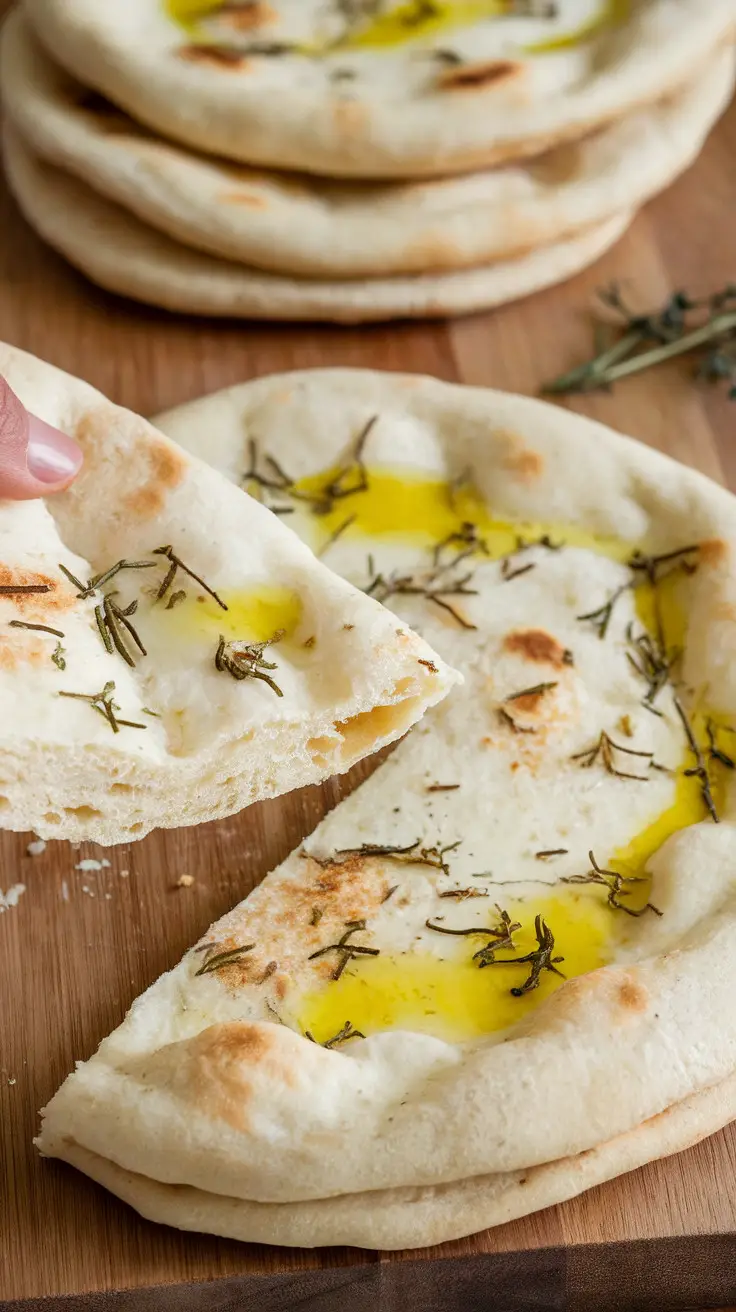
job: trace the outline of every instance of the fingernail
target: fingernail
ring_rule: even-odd
[[[27,468],[32,477],[42,482],[50,484],[59,483],[73,478],[80,468],[83,460],[82,451],[70,437],[31,414],[29,420],[29,438],[27,452]]]

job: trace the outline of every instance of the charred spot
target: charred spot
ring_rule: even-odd
[[[621,981],[618,987],[618,1001],[622,1009],[628,1012],[641,1013],[647,1010],[648,995],[645,989],[633,977],[628,976]]]
[[[272,7],[261,0],[232,0],[232,2],[223,4],[214,15],[219,25],[228,27],[237,31],[254,31],[274,21],[276,15]]]
[[[237,68],[246,63],[246,54],[235,47],[223,43],[199,45],[191,44],[179,47],[176,52],[177,57],[188,62],[207,65],[214,67],[230,69]]]
[[[727,559],[728,553],[728,545],[723,539],[709,539],[699,544],[698,559],[700,563],[711,567],[720,565]]]
[[[454,66],[446,69],[441,75],[438,81],[439,88],[447,90],[460,89],[481,89],[507,82],[521,71],[522,65],[509,60],[494,60]]]
[[[528,714],[533,714],[537,712],[545,695],[543,692],[530,692],[514,699],[513,706],[515,711]]]
[[[39,572],[27,569],[0,564],[0,601],[6,600],[11,602],[18,611],[23,614],[33,613],[41,618],[50,612],[69,610],[75,606],[75,596],[60,580]],[[37,588],[39,591],[9,591],[16,588]]]
[[[512,632],[506,635],[503,642],[503,650],[535,663],[552,665],[556,670],[570,663],[568,652],[554,636],[541,629],[526,629]],[[520,705],[526,699],[522,698],[515,704],[522,709],[527,709]]]

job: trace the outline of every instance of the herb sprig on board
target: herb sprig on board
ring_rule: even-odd
[[[725,382],[730,400],[736,400],[736,284],[729,283],[721,290],[705,298],[692,298],[683,291],[675,291],[661,309],[647,314],[636,314],[625,302],[618,283],[597,293],[600,303],[615,316],[613,326],[608,320],[597,323],[600,350],[592,358],[544,385],[542,391],[548,394],[562,394],[607,388],[614,382],[682,355],[692,355],[697,362],[696,376],[710,382]],[[618,327],[619,335],[611,340]]]

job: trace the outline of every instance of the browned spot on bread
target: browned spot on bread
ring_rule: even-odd
[[[711,567],[717,566],[725,562],[729,553],[728,543],[721,539],[710,539],[700,543],[698,555],[698,562]],[[693,562],[695,559],[695,554],[693,554]]]
[[[190,62],[207,65],[221,69],[236,69],[244,66],[247,62],[246,54],[234,47],[224,44],[189,44],[178,48],[175,53],[178,58]]]
[[[42,587],[48,590],[43,592],[0,594],[0,603],[6,602],[27,618],[37,618],[39,622],[44,622],[46,616],[52,612],[66,611],[74,608],[76,601],[73,591],[60,577],[56,579],[46,574],[29,569],[0,564],[0,588],[31,587]]]
[[[140,472],[140,484],[124,498],[125,508],[138,519],[154,518],[164,507],[167,493],[179,484],[185,473],[188,462],[172,445],[156,438],[152,438],[137,445],[131,454],[131,467]]]
[[[243,205],[243,206],[254,209],[263,209],[268,208],[268,203],[265,197],[249,192],[223,192],[218,194],[217,200],[223,203]]]
[[[406,271],[428,273],[457,267],[462,255],[457,245],[444,234],[429,231],[414,241],[402,252],[403,261]]]
[[[484,89],[501,84],[507,84],[511,79],[519,76],[523,71],[523,65],[509,60],[491,60],[453,66],[445,70],[438,79],[438,86],[441,90],[472,89]]]
[[[554,636],[541,629],[525,629],[514,631],[506,635],[503,641],[503,649],[507,652],[518,655],[531,662],[548,664],[557,669],[564,667],[566,650]],[[519,706],[524,699],[518,699],[515,705]]]
[[[513,699],[513,712],[526,713],[534,714],[539,709],[543,699],[546,694],[542,692],[532,692]]]
[[[368,121],[368,112],[365,105],[357,101],[338,98],[333,101],[332,110],[333,120],[336,128],[343,137],[349,138],[359,134],[366,128]]]
[[[235,0],[231,3],[227,3],[217,12],[216,17],[218,24],[239,31],[253,31],[266,26],[275,20],[276,14],[273,8],[262,0],[244,0],[240,3]]]
[[[50,664],[50,655],[54,649],[53,644],[44,646],[38,639],[37,635],[26,632],[25,638],[31,640],[24,643],[19,634],[18,638],[3,637],[0,641],[0,670],[11,671],[31,665],[35,667]]]
[[[295,1085],[293,1062],[286,1061],[280,1030],[248,1022],[233,1021],[210,1025],[194,1038],[166,1045],[149,1059],[140,1062],[135,1072],[142,1080],[163,1086],[184,1097],[200,1114],[224,1121],[238,1131],[246,1132],[250,1126],[248,1113],[254,1079],[264,1074],[276,1084]]]
[[[627,1012],[641,1013],[646,1011],[648,1003],[648,993],[632,974],[621,978],[618,987],[618,1000],[621,1007]]]
[[[534,451],[515,433],[496,434],[505,442],[504,469],[523,483],[533,483],[542,473],[544,462],[538,451]]]

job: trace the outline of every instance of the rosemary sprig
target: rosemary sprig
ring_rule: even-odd
[[[533,734],[537,732],[536,728],[532,726],[527,726],[519,724],[510,713],[506,710],[504,706],[497,707],[497,714],[500,720],[511,729],[514,734]]]
[[[254,949],[255,944],[246,944],[209,955],[205,959],[201,967],[195,973],[196,977],[217,971],[237,962],[247,953]]]
[[[561,882],[569,884],[599,884],[608,890],[607,904],[614,910],[620,910],[633,917],[637,918],[649,911],[660,917],[664,914],[655,906],[649,902],[639,909],[634,909],[621,902],[620,898],[630,896],[633,890],[623,886],[647,882],[644,876],[626,876],[617,872],[600,868],[591,850],[588,855],[592,868],[587,874],[563,877]]]
[[[440,899],[453,899],[462,901],[477,898],[485,898],[489,896],[488,890],[475,887],[460,888],[445,890],[439,893]]]
[[[491,940],[474,953],[472,960],[477,961],[479,968],[494,964],[496,951],[514,948],[513,934],[521,928],[520,922],[512,922],[508,913],[497,904],[496,909],[500,918],[500,924],[496,927],[477,926],[464,929],[452,929],[438,924],[428,919],[425,922],[426,928],[446,935],[463,937],[482,936]]]
[[[352,1039],[359,1038],[363,1039],[366,1037],[364,1033],[353,1027],[349,1019],[338,1032],[330,1039],[323,1042],[319,1045],[326,1049],[332,1049],[338,1045]],[[313,1035],[308,1029],[305,1033],[305,1037],[311,1041],[317,1043]]]
[[[473,577],[473,571],[469,572],[456,579],[444,581],[444,575],[451,566],[447,566],[428,576],[423,583],[416,575],[399,575],[395,572],[387,576],[375,571],[373,559],[370,555],[368,561],[369,582],[363,591],[383,603],[395,595],[414,595],[421,596],[449,613],[461,627],[467,630],[476,630],[477,626],[468,620],[447,600],[447,596],[477,596],[477,590],[468,586]],[[455,566],[464,555],[451,563]]]
[[[588,622],[592,623],[600,639],[605,639],[613,614],[616,603],[625,592],[633,586],[632,581],[627,581],[616,589],[605,603],[597,609],[577,616],[578,622]]]
[[[408,845],[404,846],[365,843],[356,848],[337,850],[332,858],[324,860],[313,858],[320,864],[326,866],[334,864],[336,860],[343,862],[357,856],[366,857],[387,857],[400,863],[415,865],[424,865],[439,869],[447,876],[450,872],[449,866],[445,859],[447,853],[453,852],[460,846],[461,840],[442,846],[437,844],[420,848],[421,838]]]
[[[51,634],[59,638],[63,638],[65,636],[63,632],[46,625],[38,623],[29,623],[19,620],[13,620],[9,622],[9,627],[14,627],[27,630],[43,632]]]
[[[520,997],[537,988],[543,971],[548,971],[564,979],[564,975],[556,966],[565,959],[562,955],[553,956],[555,944],[554,934],[539,913],[535,918],[535,932],[538,946],[536,950],[517,958],[493,959],[483,963],[489,965],[508,965],[529,964],[531,967],[529,975],[523,985],[511,988],[511,996]]]
[[[367,422],[357,438],[351,460],[340,468],[326,484],[317,491],[311,492],[298,487],[297,482],[287,474],[283,467],[273,456],[266,454],[262,460],[269,472],[258,470],[258,449],[255,439],[248,440],[250,463],[242,479],[244,487],[252,483],[264,490],[280,492],[293,500],[306,503],[313,514],[321,516],[328,514],[334,509],[335,502],[367,490],[369,485],[368,473],[363,458],[365,445],[370,433],[378,419],[378,415],[373,415]],[[275,513],[288,513],[289,507],[272,507]]]
[[[536,859],[543,860],[551,859],[561,855],[568,854],[569,849],[559,849],[546,849],[538,851],[534,854]]]
[[[349,962],[357,955],[374,956],[380,955],[380,950],[355,944],[350,941],[353,935],[366,930],[366,920],[357,920],[346,922],[346,930],[337,943],[329,944],[309,955],[308,960],[317,959],[333,951],[337,953],[339,959],[332,976],[332,980],[338,980]]]
[[[33,584],[19,585],[0,585],[0,595],[5,596],[33,594],[42,594],[51,591],[51,586],[47,584]]]
[[[179,556],[175,554],[171,545],[166,545],[155,549],[152,554],[164,556],[169,562],[169,568],[156,594],[155,601],[159,601],[167,594],[175,579],[179,568],[202,587],[225,612],[229,609],[227,605],[209,585],[183,562]]]
[[[264,653],[267,647],[279,641],[284,635],[284,630],[279,630],[270,640],[236,647],[232,641],[228,642],[223,635],[220,635],[215,655],[215,666],[218,671],[229,673],[234,679],[241,681],[250,678],[265,682],[280,698],[284,695],[282,689],[267,672],[278,668],[277,664],[263,659]]]
[[[543,392],[557,394],[594,390],[683,354],[698,353],[697,376],[713,382],[727,381],[729,399],[736,399],[736,285],[728,284],[720,291],[703,299],[693,299],[681,291],[676,291],[659,311],[643,315],[634,314],[624,302],[618,285],[598,293],[599,301],[616,314],[623,331],[619,338],[590,360],[544,385]]]
[[[706,720],[706,733],[709,745],[709,757],[730,769],[736,769],[736,762],[727,754],[718,748],[716,740],[716,732],[712,719]]]
[[[598,739],[594,746],[573,755],[570,759],[574,761],[580,761],[584,768],[591,768],[599,759],[608,773],[623,778],[644,782],[648,781],[649,776],[631,773],[620,770],[616,763],[615,753],[621,752],[626,755],[646,759],[651,762],[653,756],[652,752],[632,749],[615,742],[606,731],[601,731]]]
[[[696,760],[696,765],[685,770],[684,775],[691,777],[696,777],[700,783],[702,796],[707,810],[715,823],[719,823],[719,818],[712,793],[710,778],[703,754],[687,715],[677,694],[673,692],[673,701],[675,709],[682,724],[689,747]]]
[[[626,637],[633,651],[626,651],[627,658],[634,671],[648,684],[643,703],[648,709],[654,709],[653,704],[659,694],[669,682],[673,665],[677,657],[677,652],[670,658],[665,656],[660,643],[645,632],[635,636],[633,626],[628,625]]]
[[[62,697],[82,700],[86,702],[106,719],[114,733],[118,733],[121,726],[147,729],[146,725],[119,718],[117,714],[120,708],[113,700],[113,696],[115,689],[115,683],[111,681],[105,684],[101,692],[93,694],[85,694],[67,691],[59,691],[58,695]]]
[[[141,654],[146,656],[147,652],[134,626],[130,623],[129,616],[136,612],[139,603],[135,599],[126,608],[121,608],[114,599],[116,593],[105,594],[101,604],[96,606],[94,612],[98,630],[107,651],[112,654],[113,649],[119,653],[129,666],[134,667],[135,660],[121,629],[128,633]]]
[[[66,668],[66,649],[62,647],[61,643],[57,642],[56,646],[51,656],[53,662],[59,670],[64,671]]]
[[[434,567],[439,566],[443,552],[448,548],[454,546],[461,552],[464,558],[477,551],[486,556],[490,555],[487,542],[479,534],[477,525],[470,521],[463,521],[458,531],[453,531],[435,545],[432,552]],[[452,564],[457,564],[457,560],[453,560]]]
[[[357,515],[353,514],[341,523],[332,533],[320,549],[318,553],[319,558],[322,558],[326,553],[355,522]]]
[[[157,563],[152,561],[129,561],[125,559],[121,559],[108,569],[93,576],[85,584],[68,570],[63,564],[59,564],[59,568],[77,590],[78,599],[87,599],[96,591],[104,586],[114,577],[123,570],[136,570],[154,568]]]
[[[506,702],[513,702],[521,699],[525,697],[531,697],[544,694],[558,686],[558,681],[549,681],[537,684],[508,695],[504,700]]]

